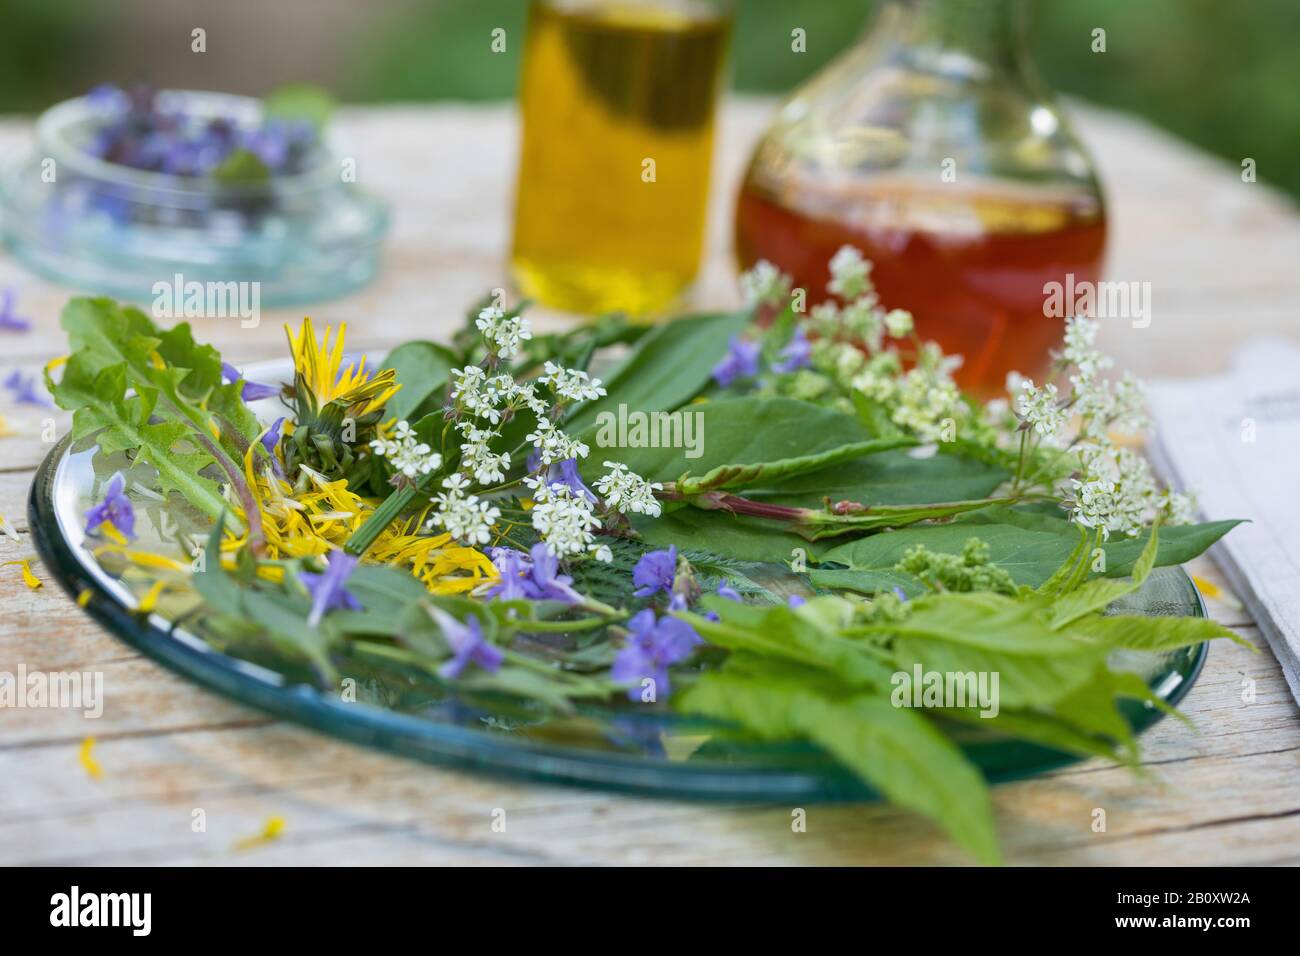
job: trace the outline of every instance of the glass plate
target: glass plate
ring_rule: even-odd
[[[764,742],[717,723],[635,706],[583,706],[568,716],[547,715],[514,700],[471,698],[416,679],[404,681],[355,669],[356,701],[302,682],[292,668],[264,660],[240,659],[214,647],[182,606],[145,614],[136,611],[139,588],[103,568],[84,545],[84,516],[95,490],[94,443],[73,446],[67,438],[53,449],[37,472],[29,503],[29,525],[46,568],[94,619],[135,649],[203,686],[260,709],[342,739],[426,761],[529,778],[665,796],[758,801],[875,799],[876,793],[809,744]],[[963,742],[964,749],[993,782],[1023,778],[1077,761],[1075,755],[1028,743],[981,734]],[[1112,663],[1142,674],[1159,697],[1174,705],[1186,694],[1198,676],[1206,655],[1205,645],[1163,654],[1125,652]],[[1182,568],[1158,568],[1142,589],[1114,605],[1115,609],[1154,616],[1205,616],[1200,596]],[[161,509],[160,502],[132,491],[143,548],[159,521],[174,526],[198,520],[180,508]],[[1148,705],[1126,701],[1125,714],[1139,733],[1158,721],[1162,714]],[[251,380],[274,382],[286,377],[286,362],[244,369]],[[252,406],[261,417],[273,415],[278,407],[274,399]]]

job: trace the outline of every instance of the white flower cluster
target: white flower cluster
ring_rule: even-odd
[[[594,513],[594,504],[589,498],[563,483],[557,482],[548,484],[544,478],[525,478],[525,483],[531,490],[534,503],[531,513],[532,525],[547,545],[549,550],[558,557],[591,553],[599,560],[612,561],[612,554],[607,546],[596,543],[594,532],[601,527],[601,521]]]
[[[435,510],[428,520],[427,527],[440,527],[463,543],[471,545],[487,545],[491,539],[491,530],[501,516],[499,509],[475,495],[465,493],[470,483],[464,475],[456,473],[443,480],[442,485],[445,490],[432,498]]]
[[[1083,442],[1076,449],[1084,466],[1082,475],[1071,479],[1072,502],[1071,519],[1083,527],[1100,529],[1105,539],[1113,532],[1135,536],[1158,517],[1170,524],[1188,523],[1194,516],[1194,501],[1190,496],[1160,490],[1145,459],[1128,449],[1118,448],[1108,443]]]
[[[461,449],[461,467],[470,472],[478,483],[485,485],[503,481],[511,463],[511,456],[509,452],[494,452],[491,447],[491,442],[500,436],[500,432],[492,429],[482,429],[470,421],[462,421],[457,425],[464,439]]]
[[[589,453],[589,446],[579,440],[568,435],[547,418],[539,418],[534,431],[526,436],[526,440],[530,442],[537,451],[538,459],[544,467],[567,460],[585,458]]]
[[[747,306],[754,307],[761,305],[783,305],[790,294],[792,284],[791,279],[780,271],[777,267],[767,260],[759,260],[752,268],[740,275],[740,286]]]
[[[488,306],[481,310],[475,324],[491,348],[502,358],[511,358],[521,350],[522,342],[532,338],[531,326],[528,320],[521,315],[507,316],[499,306]]]
[[[391,438],[379,438],[370,442],[370,446],[378,456],[386,457],[397,471],[408,478],[414,478],[433,472],[442,465],[442,456],[432,450],[427,443],[420,442],[408,422],[402,419],[395,425]]]
[[[651,483],[630,470],[626,464],[606,460],[603,465],[611,470],[595,482],[596,489],[610,507],[622,513],[634,513],[657,517],[661,514],[661,505],[654,495],[655,490],[662,490],[662,483]]]
[[[1053,444],[1058,440],[1058,434],[1067,422],[1068,413],[1061,403],[1058,389],[1055,384],[1047,383],[1040,388],[1036,387],[1032,379],[1022,378],[1020,382],[1020,392],[1015,398],[1015,411],[1041,439],[1044,443]]]
[[[573,401],[593,400],[607,394],[600,380],[591,378],[585,371],[568,369],[559,366],[548,360],[544,366],[544,374],[538,378],[539,382],[549,385],[557,396]]]
[[[829,266],[832,278],[827,287],[831,293],[846,301],[856,299],[868,291],[870,287],[868,277],[872,265],[862,257],[860,250],[846,244],[836,252],[830,261]]]

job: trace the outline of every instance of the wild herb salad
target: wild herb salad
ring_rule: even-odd
[[[74,439],[97,442],[99,490],[85,526],[99,561],[136,585],[145,611],[183,595],[196,629],[228,654],[292,662],[303,680],[333,692],[354,667],[392,676],[395,685],[414,673],[457,692],[506,694],[545,714],[596,701],[611,707],[669,709],[738,725],[760,739],[812,741],[892,801],[931,817],[983,861],[999,856],[985,780],[956,743],[972,727],[1064,750],[1136,763],[1137,743],[1117,704],[1125,698],[1165,706],[1138,676],[1108,665],[1115,650],[1164,651],[1232,635],[1209,620],[1102,613],[1160,566],[1188,561],[1229,530],[1233,522],[1191,523],[1191,502],[1157,485],[1143,459],[1115,438],[1144,428],[1140,386],[1129,377],[1111,384],[1089,320],[1071,319],[1052,383],[1012,382],[1007,398],[982,404],[959,391],[950,375],[960,360],[915,334],[909,313],[880,306],[863,259],[847,246],[831,262],[833,301],[800,315],[801,293],[767,263],[743,277],[750,307],[741,313],[691,316],[646,331],[611,317],[563,334],[535,335],[521,311],[484,301],[449,343],[407,342],[378,363],[346,356],[344,330],[288,329],[293,381],[250,381],[181,325],[163,331],[141,312],[104,299],[74,299],[62,314],[72,353],[46,373],[55,401],[74,412]],[[995,674],[998,705],[927,699],[919,709],[898,700],[900,673]],[[614,345],[627,354],[601,378],[592,369]],[[140,501],[154,526],[144,548]],[[198,534],[167,518],[184,511]]]

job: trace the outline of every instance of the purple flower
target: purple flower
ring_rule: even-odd
[[[329,552],[325,573],[301,571],[297,575],[312,597],[312,606],[308,621],[309,626],[316,627],[326,612],[336,609],[360,610],[362,606],[346,589],[346,583],[356,567],[358,559],[340,550]]]
[[[738,378],[751,377],[757,374],[760,350],[759,343],[734,336],[730,340],[728,354],[712,369],[712,376],[720,387],[728,387]]]
[[[649,551],[639,559],[633,570],[633,583],[637,588],[634,592],[634,596],[643,597],[651,596],[661,591],[671,593],[675,578],[677,555],[675,546],[670,546],[667,550]]]
[[[499,583],[495,585],[488,591],[486,596],[508,601],[530,599],[535,596],[535,588],[529,575],[533,567],[528,556],[517,550],[509,548],[497,548],[492,550],[492,559],[500,577]]]
[[[727,583],[723,582],[716,588],[717,595],[729,600],[741,603],[742,599],[739,593]]]
[[[531,553],[532,567],[530,577],[539,599],[562,601],[568,604],[582,603],[583,599],[571,586],[573,580],[570,576],[558,574],[559,564],[558,558],[552,554],[545,543],[539,542],[532,546]]]
[[[611,676],[616,682],[633,684],[628,691],[629,699],[635,701],[641,698],[641,681],[648,679],[653,681],[655,698],[667,697],[671,690],[668,668],[686,658],[703,641],[690,626],[678,618],[665,616],[656,621],[653,609],[646,609],[634,616],[628,623],[629,633],[626,645],[617,654],[611,666]]]
[[[105,490],[105,495],[103,500],[86,512],[86,534],[93,534],[103,523],[108,522],[119,532],[128,538],[134,538],[134,510],[131,502],[124,492],[125,480],[121,472],[117,472],[111,478]]]
[[[492,553],[493,561],[500,575],[500,581],[487,592],[488,597],[504,600],[553,600],[572,605],[581,603],[584,599],[572,586],[572,577],[559,574],[559,559],[550,552],[545,543],[539,542],[532,546],[530,554],[507,548],[495,548]]]
[[[812,347],[802,327],[797,326],[789,342],[781,351],[782,359],[771,366],[773,370],[780,373],[792,372],[807,367],[811,361]]]
[[[787,600],[787,603],[790,608],[797,608],[807,604],[807,599],[797,594],[795,595],[790,595]]]
[[[595,504],[599,501],[596,496],[585,484],[579,475],[576,458],[570,458],[558,463],[558,477],[549,477],[548,482],[566,485],[577,496],[585,497],[590,503]],[[557,466],[552,466],[552,474],[556,471]]]
[[[247,403],[277,396],[280,392],[280,387],[244,380],[241,392],[241,398]],[[228,382],[236,382],[243,379],[242,372],[231,364],[222,362],[222,377]]]
[[[13,309],[16,298],[16,291],[10,287],[5,287],[0,290],[0,329],[11,331],[24,332],[29,331],[31,327],[31,321],[14,313]]]
[[[907,601],[908,599],[906,592],[904,591],[902,587],[895,585],[892,589],[894,594],[897,596],[900,601]]]
[[[35,375],[24,377],[19,370],[15,370],[3,381],[3,387],[12,391],[15,402],[45,407],[52,407],[52,404],[46,396],[38,390]]]
[[[471,662],[490,672],[496,672],[505,658],[502,651],[484,639],[479,619],[471,614],[463,624],[455,618],[438,607],[430,607],[429,611],[437,623],[452,652],[452,657],[438,671],[439,676],[448,679],[458,678]]]
[[[282,427],[286,419],[281,415],[272,425],[261,438],[261,444],[270,457],[272,469],[275,475],[282,480],[286,478],[279,459],[275,454],[275,449],[281,439]]]

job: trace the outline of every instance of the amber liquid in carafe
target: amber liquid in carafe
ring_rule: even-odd
[[[742,268],[764,258],[778,265],[808,292],[809,307],[827,298],[828,262],[839,247],[852,244],[874,263],[872,277],[884,306],[911,310],[921,337],[937,341],[946,352],[965,356],[956,380],[964,387],[986,396],[1002,390],[1009,370],[1041,378],[1051,361],[1049,353],[1063,338],[1064,318],[1045,315],[1045,284],[1073,275],[1075,283],[1099,279],[1105,238],[1105,216],[1095,195],[1025,185],[991,184],[970,187],[884,179],[863,183],[785,181],[777,194],[750,180],[742,189],[737,208],[736,249]]]
[[[517,186],[512,263],[521,293],[555,307],[588,314],[619,310],[643,317],[667,308],[692,283],[700,263],[705,227],[716,101],[731,19],[711,4],[686,0],[652,4],[591,0],[538,0],[531,8],[520,89],[523,130]]]

